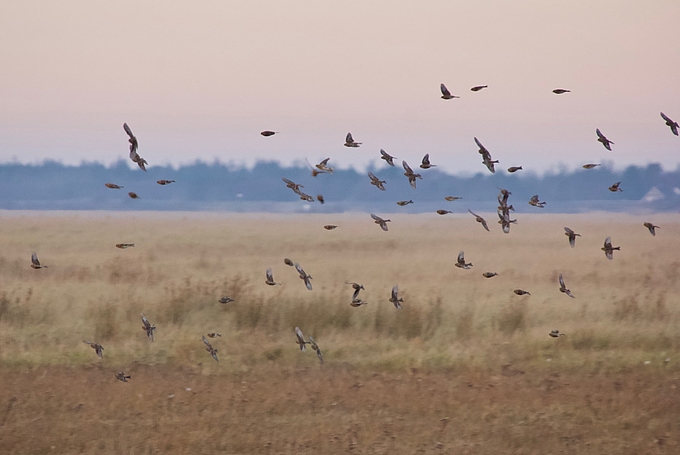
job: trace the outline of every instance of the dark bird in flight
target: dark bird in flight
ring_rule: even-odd
[[[204,343],[206,347],[206,351],[209,352],[215,361],[219,361],[217,356],[218,350],[213,347],[210,343],[205,337],[206,336],[202,336],[202,340]]]
[[[617,182],[608,188],[610,192],[622,192],[622,189],[619,188],[619,186],[621,182]]]
[[[610,151],[612,150],[611,148],[611,144],[615,144],[613,142],[609,140],[601,133],[599,129],[596,129],[596,133],[598,137],[598,142],[602,143],[605,148]]]
[[[600,164],[589,163],[582,166],[585,169],[592,169],[598,166],[600,166]]]
[[[106,183],[105,186],[111,189],[121,189],[125,187],[121,186],[120,186],[116,184],[110,183]]]
[[[523,170],[523,167],[521,166],[514,166],[509,168],[506,170],[510,173],[513,173],[520,170]]]
[[[567,227],[564,227],[565,233],[565,234],[569,239],[569,243],[572,248],[575,246],[575,240],[577,236],[581,236],[582,235],[576,233],[571,229]]]
[[[370,184],[375,186],[379,189],[383,191],[385,191],[385,189],[384,185],[387,181],[381,180],[375,176],[372,172],[368,172],[368,175],[371,181]]]
[[[447,201],[453,201],[462,199],[462,197],[450,196],[446,196],[444,199]]]
[[[569,289],[567,289],[563,279],[563,277],[561,273],[559,275],[559,279],[560,289],[559,287],[560,292],[564,293],[570,297],[573,298],[575,298]]]
[[[386,223],[392,221],[389,219],[386,220],[381,218],[374,214],[371,214],[371,217],[375,220],[374,222],[380,226],[383,231],[388,231],[388,227]]]
[[[549,334],[550,337],[557,338],[561,336],[566,336],[566,334],[564,333],[562,333],[558,330],[552,330]]]
[[[315,165],[315,167],[319,170],[323,172],[329,173],[333,173],[334,172],[334,168],[332,168],[327,165],[330,158],[323,159],[320,163]]]
[[[513,292],[517,295],[532,295],[529,292],[521,289],[515,289]]]
[[[222,337],[221,333],[211,332],[206,335],[210,338]]]
[[[346,140],[344,146],[349,147],[355,148],[360,146],[363,143],[359,142],[355,142],[352,136],[351,132],[346,134]]]
[[[294,262],[288,258],[284,258],[284,263],[289,266],[293,267],[294,266]]]
[[[102,353],[104,349],[103,346],[97,343],[88,341],[82,341],[86,344],[90,345],[91,348],[93,348],[97,356],[101,359],[102,357]]]
[[[457,261],[454,265],[459,268],[465,269],[469,269],[474,265],[471,263],[466,263],[464,257],[464,252],[462,251],[461,250],[457,258]]]
[[[317,194],[317,200],[323,205],[325,202],[325,197],[324,199],[323,195],[319,194],[318,196]]]
[[[234,301],[235,300],[227,296],[223,296],[217,301],[222,304],[226,304]]]
[[[489,231],[489,229],[486,220],[480,216],[476,214],[469,209],[468,208],[469,213],[470,213],[474,216],[476,221],[480,223],[484,228],[485,230]]]
[[[471,88],[471,91],[476,92],[481,90],[485,88],[488,88],[488,85],[479,85]]]
[[[558,89],[554,89],[552,92],[559,95],[560,94],[568,93],[571,91],[567,89],[557,88]]]
[[[137,164],[142,170],[146,171],[145,167],[148,163],[137,153],[138,145],[138,141],[127,124],[124,122],[123,127],[125,131],[129,137],[130,148],[130,152],[129,156],[131,160]]]
[[[295,263],[294,266],[299,274],[300,279],[304,281],[306,288],[311,291],[313,289],[311,284],[312,276],[307,274],[301,266],[297,263]]]
[[[441,98],[447,100],[455,98],[459,98],[458,96],[452,95],[445,85],[442,82],[440,85],[440,89],[442,94]]]
[[[156,329],[156,327],[151,324],[144,315],[142,312],[141,317],[141,319],[143,324],[142,329],[145,330],[147,336],[150,340],[152,343],[154,340],[154,333]]]
[[[394,157],[389,154],[382,149],[380,149],[381,159],[385,160],[387,164],[391,166],[395,166],[394,161],[395,158],[396,160],[396,157]]]
[[[156,183],[160,185],[168,185],[175,182],[175,180],[171,180],[161,179],[162,180],[157,180],[157,182]]]
[[[613,258],[613,251],[615,250],[619,250],[620,252],[620,247],[613,247],[611,241],[611,237],[607,237],[604,242],[604,246],[600,249],[605,252],[607,259],[612,260]]]
[[[483,159],[482,163],[486,166],[491,173],[495,173],[495,169],[494,164],[500,162],[497,160],[493,160],[490,153],[481,143],[475,136],[474,138],[475,142],[479,148],[478,152],[482,155]]]
[[[275,282],[273,278],[272,269],[270,268],[269,267],[266,271],[266,279],[265,283],[268,285],[272,286],[276,285],[280,285],[282,283],[279,283]]]
[[[335,225],[330,225],[330,224],[328,225],[323,225],[324,229],[329,230],[333,230],[337,228],[339,226]]]
[[[496,272],[484,272],[482,275],[486,278],[491,278],[498,275]]]
[[[402,200],[404,201],[399,201],[396,203],[400,206],[405,206],[409,204],[411,204],[414,202],[411,200]]]
[[[658,226],[657,226],[652,223],[648,222],[644,222],[644,225],[649,231],[652,236],[655,236],[655,229],[660,227]]]
[[[120,244],[116,244],[115,246],[120,249],[125,249],[136,246],[132,243],[118,243]]]
[[[137,199],[140,197],[134,192],[130,192],[129,191],[128,196],[133,199]]]
[[[282,179],[288,188],[292,189],[295,193],[299,195],[300,193],[300,188],[301,188],[305,187],[303,185],[297,184],[290,180],[284,177],[282,177]]]
[[[439,209],[435,212],[440,215],[444,215],[452,213],[454,213],[454,212],[447,210],[441,209]]]
[[[397,309],[401,309],[402,307],[401,303],[403,303],[403,298],[398,298],[398,285],[397,285],[392,288],[391,295],[389,301],[392,302]]]
[[[267,137],[271,136],[277,133],[278,132],[267,130],[265,130],[260,133],[262,136]]]
[[[404,176],[406,176],[407,177],[412,188],[416,189],[416,178],[418,178],[422,179],[421,175],[413,172],[413,171],[407,163],[406,161],[402,161],[402,165],[405,171]]]
[[[423,157],[420,167],[420,168],[424,169],[428,169],[432,167],[436,167],[436,165],[431,164],[429,158],[429,153]]]
[[[304,352],[306,351],[306,344],[310,344],[310,342],[305,341],[304,336],[302,332],[299,328],[300,327],[295,327],[296,340],[296,344],[298,344],[300,348],[301,351]]]
[[[37,256],[37,253],[33,252],[31,258],[31,268],[36,269],[47,268],[49,267],[45,265],[41,265],[41,264]]]
[[[530,199],[529,204],[536,207],[542,208],[544,207],[546,203],[544,202],[540,202],[539,199],[538,195],[535,195]]]
[[[674,121],[668,117],[662,112],[660,113],[661,117],[665,120],[667,126],[669,126],[673,134],[677,136],[679,135],[678,132],[679,127],[678,123]]]

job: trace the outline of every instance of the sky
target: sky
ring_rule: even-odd
[[[472,138],[477,136],[503,168],[522,165],[525,171],[540,173],[592,163],[607,163],[620,169],[632,164],[660,163],[672,171],[680,164],[680,137],[673,136],[658,112],[680,122],[680,2],[676,0],[504,1],[318,1],[138,1],[94,2],[87,0],[61,2],[25,0],[0,4],[0,162],[36,163],[50,158],[70,165],[92,160],[108,164],[128,157],[128,142],[121,125],[127,121],[139,140],[139,152],[150,164],[179,165],[201,160],[251,165],[258,160],[275,160],[285,164],[331,158],[330,166],[362,169],[370,165],[385,166],[379,159],[380,148],[416,167],[425,152],[442,170],[456,174],[487,172]],[[596,140],[596,127],[615,143],[610,153]],[[355,150],[342,146],[348,131],[363,145]],[[438,84],[443,83],[460,99],[442,100]],[[264,129],[280,132],[266,139],[258,133]],[[554,88],[568,88],[573,92],[555,96]],[[471,92],[474,85],[489,85],[488,89]]]

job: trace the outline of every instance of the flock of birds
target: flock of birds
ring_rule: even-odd
[[[507,235],[510,231],[510,226],[517,223],[517,219],[512,219],[510,213],[516,209],[507,201],[512,193],[505,189],[500,189],[497,212],[502,230]],[[130,159],[145,172],[148,162],[138,154],[139,142],[129,126],[125,122],[122,127],[128,136]],[[315,351],[320,362],[323,363],[322,351],[311,335],[307,341],[300,327],[295,327],[294,332],[299,349],[304,352],[307,344]],[[491,173],[495,173],[495,165],[500,161],[492,159],[491,152],[474,136],[483,163]],[[295,268],[307,289],[312,290],[312,277],[297,263],[285,257],[284,264]],[[282,176],[283,181],[302,201],[313,202],[314,197],[302,191],[303,186]],[[358,296],[365,286],[354,282],[346,282],[354,289],[350,303],[353,308],[368,304]],[[405,160],[402,163],[404,174],[413,190],[417,188],[417,179],[422,179],[421,173],[415,173]],[[323,174],[332,174],[334,170],[328,165],[330,157],[311,167],[313,177]],[[141,313],[142,328],[152,343],[157,328]],[[607,259],[612,260],[614,251],[620,250],[619,246],[612,246],[611,237],[607,237],[602,248]],[[402,308],[403,298],[399,297],[398,285],[394,285],[391,291],[389,301],[398,309]],[[372,172],[368,172],[370,184],[382,191],[386,191],[386,181],[381,179]],[[218,351],[205,336],[201,336],[205,349],[215,361],[218,361]],[[674,135],[678,136],[679,124],[661,112],[661,117]],[[609,152],[613,143],[598,128],[596,132],[597,139]],[[369,215],[383,231],[388,231],[389,220],[374,214]],[[458,255],[455,266],[462,269],[470,269],[474,264],[466,262],[463,250]],[[564,227],[565,233],[572,248],[580,235],[568,227]],[[105,348],[97,342],[82,341],[91,347],[101,360]],[[380,158],[390,166],[395,166],[395,157],[380,148]],[[347,133],[344,146],[351,148],[359,148],[363,143],[355,141],[351,133]],[[559,274],[559,291],[574,299],[575,297],[566,286],[562,274]],[[265,271],[265,283],[270,286],[281,285],[273,279],[272,267]],[[469,212],[486,231],[490,231],[487,221],[481,216],[468,209]],[[430,154],[425,154],[419,167],[426,170],[437,166],[430,162]],[[47,268],[47,265],[42,265],[34,251],[31,258],[31,268],[36,269]],[[459,98],[448,90],[442,82],[440,89],[444,100]],[[534,207],[543,208],[546,203],[541,201],[538,195],[534,195],[528,203]],[[659,227],[650,222],[643,222],[653,237]],[[127,382],[131,377],[123,372],[118,372],[115,376],[120,381]],[[549,337],[558,338],[565,335],[558,330],[553,330],[549,332]],[[616,182],[608,188],[613,192],[621,192],[620,182]],[[118,243],[116,247],[122,249],[134,247],[134,243]],[[271,137],[279,132],[266,130],[259,133],[265,137]],[[222,296],[218,301],[223,304],[234,302],[229,296]],[[559,88],[553,90],[554,95],[562,95],[571,90]],[[528,291],[516,288],[513,292],[517,295],[532,295]],[[481,275],[489,280],[499,274],[488,271]],[[522,170],[523,166],[514,166],[507,169],[510,174]],[[412,205],[413,200],[404,200],[395,202],[400,206]],[[473,93],[489,87],[486,84],[470,88]],[[122,189],[123,187],[113,183],[105,183],[106,187],[112,189]],[[176,181],[163,179],[156,182],[160,185],[168,185]],[[600,165],[596,163],[583,164],[584,169],[592,169]],[[221,337],[220,333],[207,333],[207,337],[213,339]],[[446,201],[455,201],[462,198],[454,196],[445,196]],[[444,215],[454,212],[447,210],[437,210],[437,214]],[[135,199],[140,198],[135,192],[129,192],[128,197]],[[338,225],[323,225],[326,230],[336,229]],[[316,198],[322,204],[326,201],[320,193]]]

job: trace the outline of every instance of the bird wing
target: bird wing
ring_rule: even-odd
[[[347,143],[351,143],[354,142],[351,132],[348,132],[346,137],[346,141]]]
[[[567,227],[564,227],[565,232],[569,235],[570,235],[570,236],[574,234],[574,231]]]
[[[447,88],[444,83],[441,83],[440,86],[441,93],[445,96],[451,96],[451,94],[449,90]]]
[[[273,280],[272,269],[270,268],[269,267],[266,271],[266,277],[267,281],[271,282],[275,281]]]
[[[406,161],[403,161],[402,164],[403,167],[406,172],[410,174],[413,174],[413,171],[407,163]]]
[[[374,173],[369,172],[368,171],[368,175],[372,182],[380,180],[373,174]]]
[[[392,288],[391,295],[392,300],[398,300],[398,285],[396,285]]]
[[[320,165],[325,166],[326,166],[328,162],[330,159],[331,158],[327,158],[325,159],[319,163]]]
[[[486,220],[484,220],[484,219],[480,217],[481,219],[481,223],[484,228],[488,231],[490,231],[487,224]]]
[[[208,348],[212,349],[212,347],[208,340],[204,337],[206,336],[202,336],[202,339],[204,343]]]
[[[465,263],[464,256],[464,251],[460,251],[458,256],[457,261],[459,264],[463,264]]]
[[[34,252],[33,251],[31,258],[32,264],[37,265],[35,266],[40,266],[40,262],[39,261],[36,253]]]
[[[429,165],[430,163],[429,158],[429,154],[427,154],[423,157],[422,162],[422,164],[425,165]]]
[[[562,274],[559,274],[559,282],[562,289],[566,289],[566,287],[563,278]]]
[[[384,220],[376,215],[375,214],[371,214],[371,217],[376,221],[380,222],[384,222]]]
[[[295,268],[301,276],[306,276],[306,274],[304,270],[299,264],[300,263],[295,263],[294,266]]]
[[[667,122],[673,123],[673,120],[672,120],[668,117],[662,112],[660,112],[661,117]]]
[[[127,123],[125,123],[124,122],[123,127],[125,131],[131,139],[136,139]]]
[[[481,218],[481,217],[473,212],[469,209],[468,208],[469,213],[470,213],[477,218]]]
[[[476,137],[474,137],[474,140],[477,145],[480,149],[480,153],[484,155],[485,154],[489,154],[490,157],[490,152],[486,149]]]
[[[383,222],[380,222],[380,226],[383,231],[388,231],[388,227],[385,221],[381,221]]]
[[[606,138],[601,132],[599,129],[596,129],[596,133],[599,138],[605,140],[606,140]]]
[[[141,319],[145,328],[147,329],[151,327],[151,325],[147,319],[142,312],[141,317]]]

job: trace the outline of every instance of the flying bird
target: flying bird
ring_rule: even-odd
[[[538,195],[535,195],[530,199],[529,204],[536,207],[542,208],[544,207],[546,203],[544,202],[540,202],[539,199]]]
[[[320,195],[316,195],[318,196],[316,197],[319,202],[323,205],[325,202],[325,197],[324,199],[323,195],[319,194]]]
[[[605,252],[607,259],[612,260],[613,258],[613,251],[615,250],[619,250],[620,252],[620,247],[613,247],[611,241],[611,237],[607,237],[604,242],[604,246],[600,249]]]
[[[296,340],[296,344],[298,344],[300,348],[301,351],[304,352],[306,351],[306,344],[310,344],[310,342],[305,341],[304,336],[302,332],[299,328],[300,327],[295,327]]]
[[[333,230],[337,228],[339,226],[335,225],[330,225],[330,224],[328,225],[323,225],[324,229],[329,230]]]
[[[402,165],[405,171],[404,175],[407,177],[412,188],[416,189],[416,178],[418,178],[422,179],[421,175],[413,172],[413,171],[407,163],[406,161],[402,161]]]
[[[142,170],[146,171],[145,167],[148,163],[137,153],[138,145],[138,141],[127,124],[124,122],[123,127],[125,131],[129,137],[130,148],[130,152],[129,156],[131,160],[137,164]]]
[[[411,204],[414,202],[411,200],[402,200],[404,201],[399,201],[396,203],[400,206],[405,206],[409,204]]]
[[[127,375],[123,372],[119,372],[115,375],[116,379],[117,379],[123,382],[128,382],[128,379],[131,379],[131,376]]]
[[[275,282],[273,278],[272,270],[271,268],[267,268],[266,273],[266,279],[265,283],[268,285],[272,286],[276,285],[280,285],[282,283],[279,283]]]
[[[441,98],[447,100],[455,98],[459,98],[458,96],[452,95],[445,85],[446,84],[441,83],[440,85],[440,89],[442,94]]]
[[[562,333],[558,330],[552,330],[549,334],[550,337],[557,338],[561,336],[566,336],[566,334],[564,333]]]
[[[521,166],[513,166],[509,168],[506,170],[510,173],[513,173],[519,171],[519,170],[523,170],[523,167]]]
[[[479,148],[479,152],[483,158],[482,162],[488,169],[491,173],[495,173],[495,169],[494,164],[500,162],[497,160],[493,160],[490,153],[481,143],[475,136],[474,139],[475,142]]]
[[[485,88],[488,88],[488,85],[479,85],[471,88],[471,91],[476,92],[481,90]]]
[[[296,183],[284,177],[282,177],[282,179],[288,188],[292,189],[295,193],[299,195],[300,193],[300,188],[302,188],[305,186]]]
[[[295,263],[294,266],[298,272],[299,273],[299,277],[303,280],[307,289],[311,291],[312,290],[312,286],[311,282],[312,276],[307,274],[301,266],[297,263]]]
[[[644,225],[649,231],[652,236],[655,236],[655,229],[660,227],[658,226],[657,226],[652,223],[648,222],[644,222]]]
[[[499,217],[499,219],[498,223],[501,224],[503,232],[508,235],[510,231],[510,225],[514,223],[515,225],[518,221],[510,219],[509,212],[503,211],[498,211],[497,213]]]
[[[375,220],[374,222],[380,226],[383,231],[388,231],[388,227],[386,223],[392,221],[389,219],[386,220],[381,218],[374,214],[371,214],[371,217]]]
[[[668,117],[662,112],[660,113],[661,117],[665,120],[667,126],[669,126],[673,134],[677,136],[679,135],[678,132],[679,127],[678,123],[674,121]]]
[[[552,92],[559,95],[560,94],[568,93],[571,91],[567,89],[557,88],[558,89],[554,89]]]
[[[466,263],[464,257],[464,252],[462,251],[461,250],[457,258],[457,261],[454,265],[459,268],[465,269],[469,269],[474,265],[471,263]]]
[[[517,295],[532,295],[529,292],[521,289],[515,289],[513,292]]]
[[[234,301],[235,300],[227,296],[223,296],[217,301],[222,304],[226,304]]]
[[[126,249],[131,247],[135,247],[135,244],[131,243],[118,243],[120,244],[116,244],[115,246],[120,249]]]
[[[316,353],[319,360],[322,365],[323,363],[323,357],[322,353],[320,349],[314,340],[312,336],[309,336],[309,342],[310,346]]]
[[[323,159],[320,163],[315,165],[315,167],[319,170],[323,172],[329,173],[333,173],[334,172],[334,168],[332,168],[327,165],[330,158]]]
[[[104,349],[103,346],[97,343],[88,341],[83,341],[83,343],[90,345],[91,348],[93,348],[96,354],[100,359],[102,358],[102,354]]]
[[[271,136],[275,134],[277,134],[277,132],[268,130],[265,130],[260,133],[262,136],[267,137]]]
[[[284,258],[284,263],[289,266],[293,267],[294,266],[294,262],[290,259],[288,258]]]
[[[563,279],[563,277],[561,273],[559,275],[559,279],[560,289],[559,287],[560,292],[564,293],[570,297],[573,298],[575,298],[569,289],[567,289]]]
[[[436,167],[436,165],[431,164],[429,158],[429,153],[423,157],[420,167],[420,168],[424,169],[428,169],[432,167]]]
[[[387,164],[391,166],[395,166],[394,161],[395,158],[396,160],[396,157],[394,157],[389,154],[382,149],[380,149],[381,159],[385,160]]]
[[[168,185],[175,182],[175,180],[171,180],[161,179],[162,180],[157,180],[157,182],[156,183],[163,186]]]
[[[363,143],[359,142],[355,142],[352,136],[351,132],[347,133],[346,140],[344,146],[349,147],[355,148],[360,146]]]
[[[385,189],[384,185],[387,181],[381,180],[375,176],[372,172],[368,172],[368,175],[371,181],[370,184],[375,186],[379,189],[383,191],[385,191]]]
[[[353,299],[350,304],[350,306],[355,307],[359,307],[368,303],[360,299]]]
[[[469,209],[468,208],[469,213],[470,213],[474,216],[476,221],[480,223],[484,228],[485,230],[489,231],[489,229],[486,220],[480,216],[476,214]]]
[[[206,347],[206,351],[209,352],[215,361],[219,361],[217,356],[218,350],[213,347],[210,343],[205,337],[206,336],[202,336],[202,340],[204,343]]]
[[[222,337],[221,333],[211,332],[206,335],[210,338]]]
[[[462,197],[450,196],[446,196],[444,199],[447,201],[454,201],[462,199]]]
[[[482,275],[486,278],[491,278],[498,275],[496,272],[484,272]]]
[[[351,285],[354,290],[353,297],[352,295],[352,300],[356,300],[361,290],[365,290],[364,289],[363,285],[353,282],[345,282],[345,284],[347,284]]]
[[[581,236],[582,235],[576,233],[571,229],[567,227],[564,227],[565,233],[565,234],[569,239],[569,243],[572,248],[575,246],[575,240],[577,236]]]
[[[392,288],[391,295],[389,301],[392,302],[397,309],[401,309],[402,307],[401,303],[403,303],[403,298],[398,298],[398,285],[396,285]]]
[[[147,336],[150,340],[152,343],[154,340],[154,333],[156,329],[156,327],[151,324],[144,315],[142,312],[141,317],[141,319],[143,324],[142,329],[145,330]]]
[[[129,191],[128,196],[133,199],[137,199],[140,197],[134,192],[130,192]]]
[[[121,189],[125,187],[121,186],[120,186],[116,184],[112,183],[105,183],[105,186],[111,189]]]
[[[598,142],[602,143],[605,148],[610,151],[612,150],[611,148],[611,144],[615,144],[613,142],[609,140],[601,133],[599,129],[596,129],[596,133],[598,137]]]
[[[589,163],[582,166],[585,169],[592,169],[598,166],[600,166],[600,164]]]
[[[447,210],[442,209],[438,209],[436,212],[437,213],[440,215],[444,215],[452,213],[454,213],[454,212]]]
[[[622,189],[619,188],[619,186],[621,182],[617,182],[608,188],[610,192],[622,192]]]
[[[41,265],[41,264],[37,256],[37,253],[33,252],[31,258],[31,268],[36,269],[47,268],[49,267],[45,265]]]

